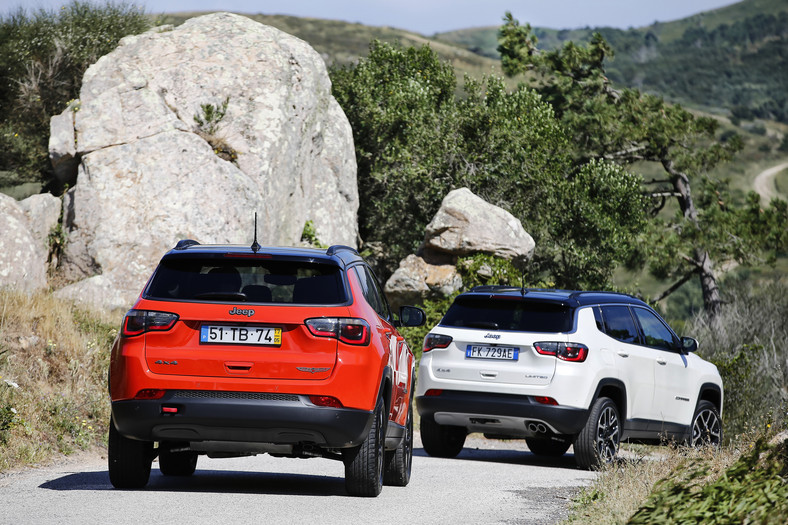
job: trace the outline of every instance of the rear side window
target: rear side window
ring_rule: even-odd
[[[638,341],[638,332],[628,306],[604,306],[601,308],[604,322],[604,330],[609,336],[614,338],[623,342],[636,344]]]
[[[166,300],[191,300],[213,302],[288,303],[297,304],[341,304],[347,302],[341,269],[335,265],[305,261],[282,261],[226,257],[201,259],[189,258],[171,258],[161,262],[144,294],[146,298]]]
[[[644,308],[634,308],[633,310],[641,326],[645,340],[646,346],[668,350],[674,350],[677,346],[672,333],[668,328],[656,314]]]
[[[374,275],[366,266],[356,266],[355,269],[362,287],[363,294],[367,302],[376,312],[382,319],[389,319],[390,315],[387,301],[380,288]]]
[[[570,332],[573,326],[573,311],[569,306],[546,302],[522,300],[518,298],[508,298],[459,296],[449,309],[440,324],[444,326],[527,332],[551,333]]]

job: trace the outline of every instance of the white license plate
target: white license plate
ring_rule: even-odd
[[[214,325],[202,325],[200,332],[200,344],[229,344],[252,345],[262,345],[277,346],[281,345],[281,328],[245,326]]]
[[[466,349],[466,357],[469,358],[490,359],[507,360],[518,360],[519,354],[519,347],[508,347],[479,345],[468,345]]]

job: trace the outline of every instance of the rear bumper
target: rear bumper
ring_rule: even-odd
[[[440,419],[460,421],[482,420],[481,427],[468,428],[472,431],[488,431],[484,428],[483,418],[495,416],[523,424],[523,432],[528,422],[541,422],[549,426],[554,433],[572,435],[580,432],[588,419],[589,410],[572,407],[545,405],[536,402],[532,396],[444,390],[439,396],[419,396],[415,399],[419,416],[439,416],[435,419],[440,423]],[[494,433],[496,428],[491,427],[489,432]]]
[[[283,444],[308,444],[328,448],[343,448],[357,446],[366,438],[373,421],[373,413],[357,409],[322,407],[312,404],[307,396],[240,392],[190,391],[168,391],[163,398],[154,400],[128,400],[112,402],[112,418],[116,428],[125,437],[147,441],[214,441]]]

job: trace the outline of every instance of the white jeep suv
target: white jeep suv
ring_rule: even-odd
[[[643,301],[620,293],[522,289],[513,287],[482,286],[458,296],[439,324],[425,338],[416,392],[417,409],[421,417],[420,429],[424,450],[432,456],[454,457],[462,450],[467,433],[480,432],[489,438],[524,438],[533,454],[561,456],[573,445],[576,462],[582,468],[593,468],[616,457],[620,440],[657,443],[669,441],[687,442],[694,445],[721,443],[722,382],[716,367],[693,353],[699,344],[690,337],[679,338],[661,317]]]

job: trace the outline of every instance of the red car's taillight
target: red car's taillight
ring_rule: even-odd
[[[335,338],[347,344],[356,345],[368,345],[370,338],[370,328],[368,323],[362,319],[350,318],[326,318],[313,318],[305,320],[305,324],[312,335],[319,337],[328,337]]]
[[[565,361],[576,362],[583,362],[587,358],[588,352],[588,346],[578,343],[548,342],[537,342],[533,344],[535,350],[542,355],[551,355]]]
[[[164,331],[169,330],[174,326],[178,319],[178,315],[172,313],[140,310],[130,310],[126,315],[122,323],[122,335],[125,337],[137,336],[149,331]]]
[[[423,352],[428,352],[435,348],[447,348],[452,341],[452,337],[445,335],[438,334],[434,334],[430,333],[425,337],[423,345]]]

